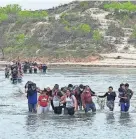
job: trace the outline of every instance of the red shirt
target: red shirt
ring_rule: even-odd
[[[84,92],[83,94],[82,92],[81,99],[82,97],[82,101],[84,104],[88,104],[92,102],[92,96],[90,92]]]
[[[40,105],[40,106],[45,107],[48,105],[48,98],[50,98],[46,95],[47,96],[41,96],[43,95],[39,96],[38,100]]]

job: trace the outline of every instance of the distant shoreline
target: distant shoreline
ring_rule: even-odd
[[[112,63],[112,61],[110,65],[109,62],[105,63],[107,62],[103,63],[103,60],[99,60],[101,61],[90,62],[86,63],[88,62],[84,63],[83,62],[73,63],[69,62],[57,63],[47,63],[48,69],[60,69],[75,68],[136,68],[136,62],[134,63],[122,63],[124,64],[120,63]],[[5,66],[11,63],[8,62],[6,61],[0,61],[0,70],[4,70]]]

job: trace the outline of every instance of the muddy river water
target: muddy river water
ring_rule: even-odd
[[[49,70],[46,75],[39,74],[35,75],[30,75],[28,74],[24,75],[23,82],[22,84],[12,85],[9,80],[4,78],[4,72],[0,71],[0,139],[72,139],[70,138],[77,139],[131,139],[136,139],[136,95],[134,95],[131,101],[132,104],[129,113],[120,113],[120,109],[118,105],[118,99],[116,100],[114,112],[109,112],[107,108],[104,110],[100,110],[99,105],[96,104],[97,110],[96,114],[89,113],[87,115],[82,112],[77,112],[74,116],[54,115],[53,112],[48,112],[50,113],[45,115],[29,114],[28,112],[26,95],[23,93],[25,83],[29,80],[36,82],[38,87],[43,88],[49,86],[51,87],[57,83],[61,86],[64,86],[70,83],[77,84],[86,84],[90,85],[93,90],[99,94],[99,92],[106,92],[108,87],[112,85],[115,91],[117,91],[120,83],[124,82],[124,83],[128,82],[131,88],[136,92],[136,69],[120,69],[90,68],[88,69],[55,69]],[[94,98],[95,103],[97,98]]]

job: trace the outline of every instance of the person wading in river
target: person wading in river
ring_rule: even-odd
[[[131,99],[133,95],[133,91],[130,89],[129,88],[129,84],[127,82],[125,85],[125,89],[127,98],[126,102],[127,101],[129,107],[128,108],[129,111],[130,103],[130,99]]]
[[[54,113],[57,114],[61,114],[62,112],[62,106],[60,106],[61,97],[63,96],[60,90],[59,91],[59,86],[57,83],[54,87],[53,92],[52,90],[53,99]]]
[[[47,113],[49,110],[48,104],[49,100],[49,96],[47,95],[47,91],[45,90],[44,89],[38,99],[38,103],[39,105],[38,110],[38,114]]]
[[[37,96],[38,90],[35,83],[34,83],[30,81],[28,81],[25,86],[26,94],[27,92],[28,106],[29,112],[33,112],[36,113],[37,111]]]
[[[120,84],[120,88],[118,89],[119,93],[120,102],[121,112],[127,112],[129,109],[130,105],[129,101],[130,103],[129,99],[130,101],[128,94],[127,96],[127,92],[124,84]]]
[[[77,101],[75,97],[70,90],[67,90],[66,93],[67,94],[63,96],[63,101],[62,99],[61,104],[65,104],[65,108],[64,112],[65,114],[74,115],[74,114],[77,109]]]
[[[107,106],[110,110],[111,111],[115,110],[114,109],[114,102],[116,97],[116,93],[113,91],[113,87],[110,86],[109,89],[109,91],[102,96],[97,96],[101,98],[107,97]]]
[[[92,112],[96,112],[96,108],[94,102],[92,100],[92,96],[97,96],[95,95],[90,91],[91,89],[87,86],[86,86],[84,91],[83,92],[81,96],[82,104],[84,108],[86,113],[87,113],[91,108]]]
[[[5,73],[5,78],[9,78],[10,70],[8,66],[6,64]]]

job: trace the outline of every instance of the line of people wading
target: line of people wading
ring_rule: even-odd
[[[91,112],[96,112],[96,108],[95,104],[92,99],[92,97],[97,97],[102,98],[107,97],[107,101],[106,104],[110,111],[113,111],[114,109],[114,103],[116,98],[116,94],[114,90],[113,92],[113,88],[111,85],[108,89],[108,93],[107,91],[103,96],[97,96],[95,92],[91,90],[92,89],[88,86],[81,85],[77,86],[72,86],[74,85],[70,84],[66,87],[63,87],[60,89],[58,84],[55,84],[54,88],[52,90],[48,87],[41,91],[40,89],[36,87],[36,84],[30,81],[28,81],[25,86],[25,91],[27,94],[28,104],[29,112],[33,112],[35,113],[37,112],[39,114],[46,113],[49,111],[49,107],[51,106],[55,114],[62,114],[62,109],[64,109],[64,114],[74,115],[75,111],[79,110],[78,109],[82,110],[82,107],[85,111],[85,113],[86,113],[91,110],[93,111]],[[133,91],[130,89],[129,88],[129,84],[127,83],[125,84],[120,84],[120,86],[118,90],[119,95],[117,96],[120,98],[119,105],[121,109],[121,112],[127,112],[129,109],[130,105],[130,101],[133,95]],[[40,94],[38,97],[38,93]]]
[[[17,83],[21,83],[22,81],[23,73],[26,74],[24,73],[28,73],[28,70],[30,74],[35,73],[35,75],[38,71],[38,70],[42,73],[46,73],[47,69],[47,68],[46,64],[38,64],[35,62],[22,62],[24,63],[18,62],[13,62],[12,64],[8,66],[9,65],[6,65],[5,70],[5,78],[9,78],[11,75],[11,80],[13,84]]]

